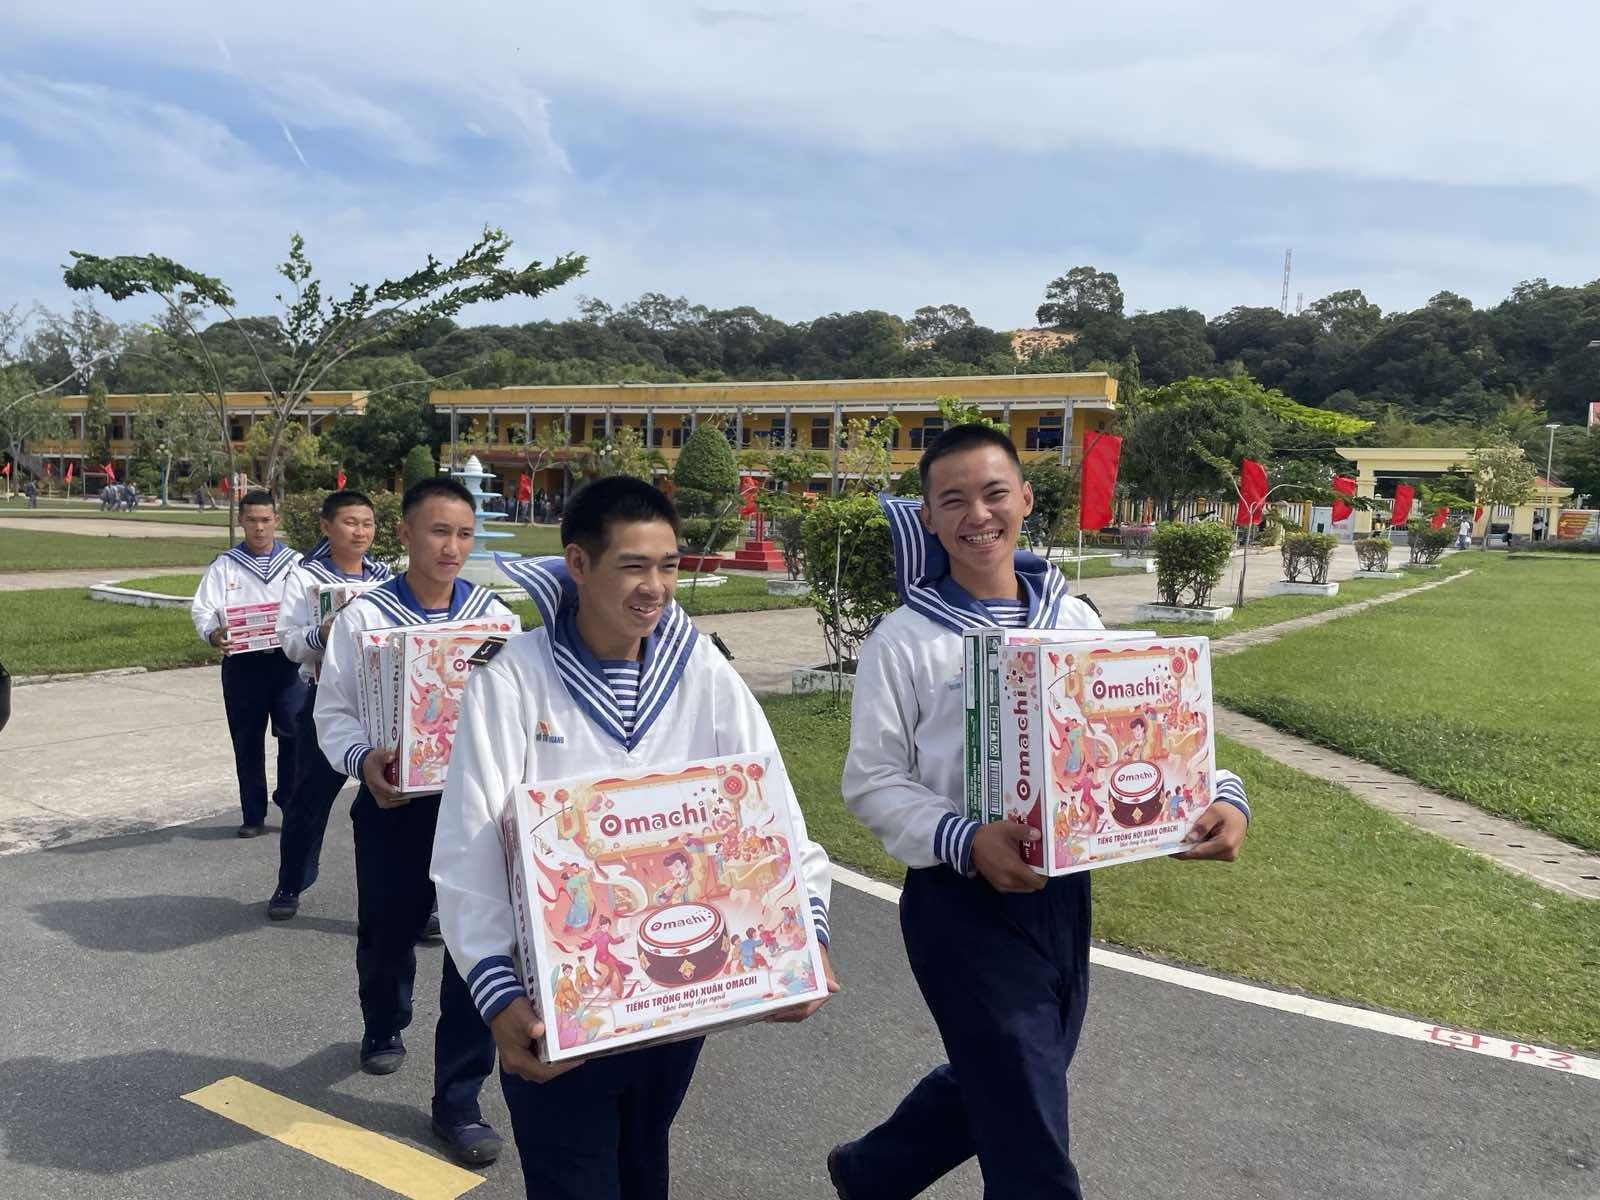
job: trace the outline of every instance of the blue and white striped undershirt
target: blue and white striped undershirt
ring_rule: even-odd
[[[1027,626],[1029,611],[1027,603],[1013,600],[982,600],[983,606],[999,626],[1007,628],[1022,628]]]
[[[634,727],[637,711],[641,662],[637,660],[602,660],[600,664],[617,706],[625,731],[631,735]]]

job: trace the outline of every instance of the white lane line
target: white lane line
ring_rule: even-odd
[[[1600,1060],[1536,1045],[1517,1043],[1473,1032],[1293,994],[1189,970],[1119,952],[1092,947],[1089,955],[1093,964],[1241,1002],[1437,1046],[1447,1050],[1462,1051],[1522,1065],[1529,1065],[1600,1080]],[[835,882],[888,901],[898,903],[901,889],[836,865],[831,869]]]

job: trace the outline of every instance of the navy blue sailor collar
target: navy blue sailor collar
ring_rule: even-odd
[[[905,606],[956,633],[971,629],[1000,625],[981,601],[973,597],[950,576],[948,555],[936,537],[924,528],[920,515],[922,499],[881,493],[878,498],[889,524],[893,554],[896,591]],[[1015,569],[1028,603],[1027,628],[1056,628],[1069,593],[1065,579],[1053,565],[1031,553],[1019,551],[1014,554]]]
[[[552,661],[570,697],[602,731],[630,751],[636,747],[666,707],[680,681],[698,636],[694,623],[675,601],[668,604],[654,632],[643,641],[638,696],[632,728],[627,727],[601,664],[579,635],[575,624],[579,594],[561,556],[521,558],[496,555],[496,561],[502,572],[529,592],[545,628]]]
[[[275,538],[269,551],[263,558],[259,558],[247,548],[247,543],[243,541],[225,551],[224,555],[231,558],[244,569],[264,583],[269,583],[295,562],[296,551]]]
[[[301,561],[299,565],[316,579],[329,584],[344,583],[356,578],[362,581],[385,581],[393,575],[391,568],[367,555],[363,555],[360,575],[356,576],[346,576],[332,560],[330,543],[323,537]]]
[[[423,607],[407,584],[404,574],[393,576],[378,587],[362,593],[354,602],[366,602],[374,605],[397,626],[427,625],[441,618]],[[454,581],[448,611],[443,619],[452,621],[469,620],[483,616],[495,602],[495,595],[487,587],[471,584],[459,577]]]

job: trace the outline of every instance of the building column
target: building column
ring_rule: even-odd
[[[832,422],[830,429],[831,456],[830,495],[837,495],[839,491],[839,444],[841,413],[841,406],[836,402],[833,407]]]
[[[613,413],[612,406],[608,403],[605,409],[605,438],[609,441],[613,436]]]
[[[1064,468],[1068,466],[1071,460],[1071,454],[1075,439],[1074,416],[1074,402],[1068,397],[1063,409],[1063,418],[1062,437],[1059,458],[1059,465]]]
[[[525,406],[524,413],[524,447],[533,442],[533,423],[531,406]]]
[[[785,449],[792,446],[798,448],[798,440],[793,427],[793,408],[790,404],[784,408]]]
[[[457,465],[458,423],[458,407],[452,406],[450,412],[450,437],[451,443],[449,468],[454,469]]]
[[[736,449],[744,449],[743,422],[743,410],[736,407],[735,414],[735,437],[734,441]]]
[[[654,408],[652,404],[647,405],[645,416],[645,434],[644,438],[646,449],[654,448]]]
[[[572,429],[571,408],[566,406],[563,410],[564,431],[568,443],[570,446],[572,435]]]
[[[1352,515],[1352,535],[1356,538],[1371,535],[1373,528],[1373,515],[1371,511],[1357,508]],[[1356,496],[1360,498],[1372,498],[1376,496],[1377,478],[1372,470],[1358,470]]]

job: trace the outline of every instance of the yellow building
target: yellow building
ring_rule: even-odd
[[[812,490],[827,490],[838,476],[837,436],[851,419],[894,417],[900,425],[891,449],[895,474],[914,468],[923,449],[943,427],[936,398],[953,394],[1006,426],[1024,458],[1052,455],[1064,461],[1081,453],[1084,435],[1110,429],[1115,411],[1116,381],[1103,372],[987,376],[726,383],[539,386],[434,391],[430,398],[435,409],[450,420],[449,458],[456,463],[475,453],[489,470],[514,480],[525,468],[524,446],[553,426],[566,430],[571,445],[580,446],[625,427],[635,429],[645,445],[659,450],[670,467],[697,422],[717,417],[737,449],[793,443],[827,453],[830,465],[812,480]],[[564,490],[564,471],[546,466],[532,485],[554,495]]]
[[[1338,455],[1355,464],[1358,497],[1392,498],[1396,484],[1436,478],[1454,472],[1470,473],[1473,450],[1464,448],[1337,447]],[[1556,529],[1561,509],[1573,496],[1573,488],[1556,486],[1540,474],[1529,502],[1513,507],[1504,505],[1480,514],[1474,526],[1474,536],[1508,531],[1521,537],[1531,537],[1535,513],[1543,513],[1547,529]],[[1372,513],[1358,510],[1351,515],[1352,533],[1357,537],[1369,534],[1373,527]],[[1429,515],[1413,509],[1412,517]]]
[[[38,461],[40,471],[47,462],[58,480],[64,477],[67,463],[74,463],[76,478],[101,473],[103,462],[85,462],[84,420],[88,404],[87,395],[62,396],[59,409],[68,416],[68,434],[62,439],[35,439],[27,447],[27,456]],[[161,402],[167,395],[109,394],[106,398],[110,460],[120,479],[126,478],[127,467],[136,454],[136,426],[141,401]],[[308,432],[319,433],[337,416],[365,411],[366,391],[321,391],[310,393],[302,416]],[[272,408],[266,392],[230,392],[226,394],[231,427],[230,433],[236,451],[240,451],[253,423],[271,417]]]

